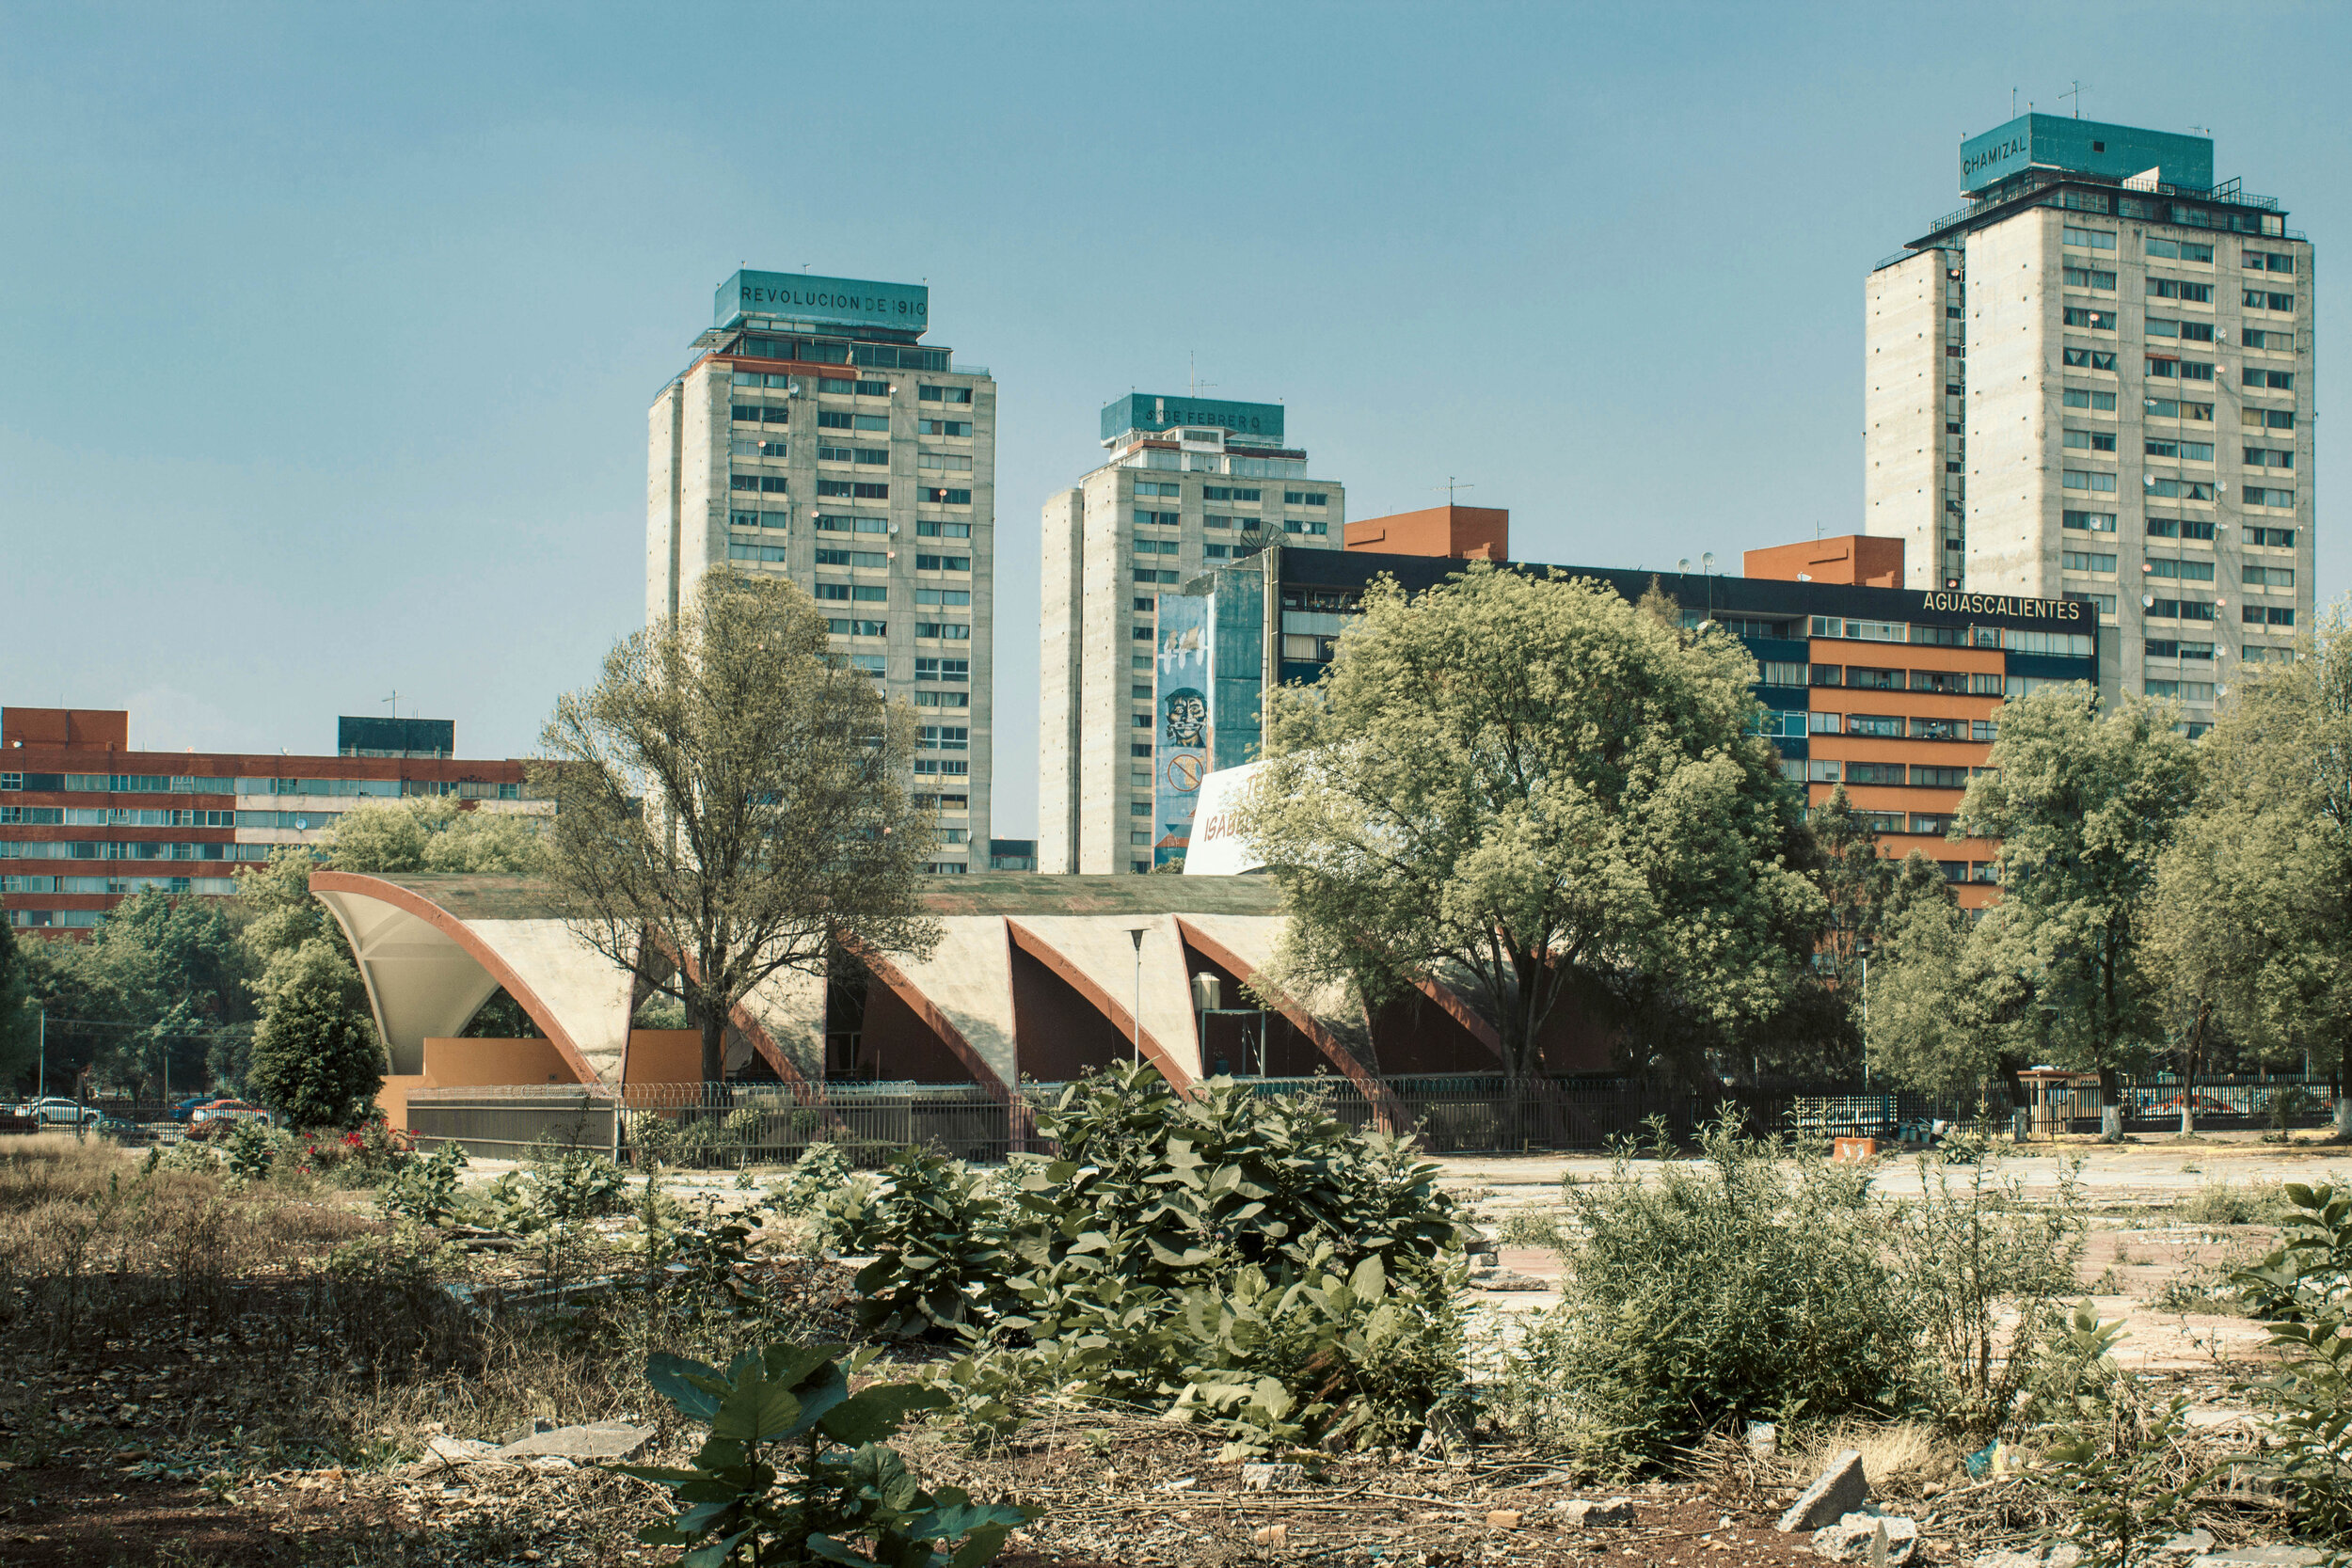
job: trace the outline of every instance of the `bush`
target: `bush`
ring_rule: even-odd
[[[873,1245],[879,1257],[859,1277],[878,1319],[904,1332],[929,1326],[981,1341],[986,1351],[935,1375],[958,1393],[965,1424],[989,1432],[1009,1431],[1040,1399],[1109,1397],[1217,1424],[1239,1452],[1309,1442],[1339,1445],[1405,1441],[1459,1387],[1461,1345],[1453,1302],[1461,1229],[1429,1166],[1392,1138],[1354,1132],[1311,1101],[1264,1099],[1231,1084],[1207,1085],[1197,1099],[1179,1097],[1151,1069],[1119,1069],[1073,1085],[1041,1124],[1061,1145],[1062,1159],[1020,1161],[1009,1175],[981,1179],[937,1156],[904,1152],[881,1182],[866,1181],[830,1212],[843,1246]]]
[[[246,1083],[252,1095],[282,1111],[292,1125],[306,1128],[349,1129],[359,1124],[383,1084],[384,1056],[356,971],[325,941],[313,940],[274,960],[264,983],[265,1008],[255,1034]]]
[[[1039,1516],[1035,1509],[1005,1503],[977,1505],[958,1487],[925,1492],[887,1441],[913,1413],[943,1404],[943,1394],[918,1384],[874,1384],[850,1394],[847,1377],[865,1369],[872,1351],[840,1365],[841,1346],[783,1343],[739,1355],[723,1373],[705,1364],[661,1354],[648,1358],[645,1378],[690,1421],[708,1426],[709,1435],[686,1468],[615,1465],[609,1468],[672,1489],[685,1507],[672,1524],[640,1531],[647,1544],[693,1547],[687,1560],[702,1565],[834,1562],[907,1568],[976,1568],[995,1559],[1011,1529]],[[871,1538],[868,1554],[852,1549],[854,1537]]]
[[[1531,1326],[1506,1385],[1512,1415],[1520,1424],[1613,1467],[1656,1458],[1728,1421],[1897,1411],[1914,1392],[1916,1323],[1905,1291],[1888,1262],[1883,1215],[1867,1200],[1867,1175],[1853,1167],[1794,1161],[1778,1142],[1748,1140],[1736,1115],[1702,1131],[1702,1159],[1663,1164],[1646,1182],[1623,1148],[1610,1178],[1567,1192],[1563,1304]]]
[[[292,1165],[296,1158],[298,1144],[292,1134],[257,1119],[241,1119],[233,1123],[220,1141],[221,1160],[230,1177],[243,1181],[265,1181],[276,1168]]]
[[[468,1164],[463,1148],[450,1142],[429,1155],[409,1158],[394,1169],[376,1190],[376,1205],[385,1214],[421,1224],[437,1224],[448,1218],[456,1207],[459,1171]]]
[[[769,1190],[769,1203],[785,1215],[797,1216],[823,1211],[832,1196],[847,1189],[853,1179],[850,1164],[838,1146],[829,1143],[810,1144],[782,1181]]]
[[[2224,1180],[2203,1183],[2191,1195],[2176,1206],[2179,1216],[2191,1224],[2216,1226],[2239,1226],[2275,1223],[2284,1203],[2283,1190],[2278,1182],[2257,1180],[2239,1184]]]

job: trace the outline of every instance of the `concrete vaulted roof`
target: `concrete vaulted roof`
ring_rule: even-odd
[[[1264,877],[1075,877],[1001,873],[929,880],[921,899],[943,927],[940,944],[926,958],[859,954],[874,981],[888,989],[975,1082],[1002,1094],[1023,1075],[1012,963],[1017,951],[1039,962],[1123,1037],[1139,1032],[1144,1053],[1179,1084],[1202,1073],[1189,974],[1194,951],[1247,978],[1271,952],[1282,927],[1279,890]],[[310,885],[349,935],[396,1072],[419,1071],[425,1038],[453,1037],[495,990],[503,986],[584,1081],[618,1085],[625,1077],[633,981],[565,924],[548,885],[516,875],[317,873]],[[828,991],[820,977],[785,971],[746,997],[734,1022],[731,1069],[755,1049],[787,1080],[823,1076]],[[1319,1019],[1311,1004],[1279,1007],[1344,1071],[1344,1021]],[[1132,928],[1145,931],[1139,963]]]

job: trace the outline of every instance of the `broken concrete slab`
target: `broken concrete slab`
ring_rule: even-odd
[[[2280,1544],[2232,1547],[2197,1556],[2190,1560],[2191,1568],[2310,1568],[2325,1560],[2328,1554],[2312,1547]]]
[[[1620,1497],[1602,1501],[1577,1499],[1554,1504],[1554,1510],[1562,1515],[1562,1522],[1569,1528],[1594,1528],[1607,1526],[1630,1526],[1635,1522],[1634,1508],[1630,1498]]]
[[[2058,1544],[2041,1552],[1996,1550],[1980,1553],[1971,1561],[1971,1568],[2077,1568],[2082,1555],[2079,1548],[2070,1544]]]
[[[1869,1489],[1860,1451],[1847,1449],[1831,1458],[1821,1474],[1777,1521],[1773,1528],[1782,1533],[1816,1530],[1838,1521],[1868,1500]]]
[[[1815,1555],[1838,1562],[1867,1561],[1874,1568],[1900,1568],[1916,1553],[1920,1532],[1916,1522],[1908,1518],[1854,1512],[1813,1532],[1811,1548]]]
[[[619,1422],[601,1422],[551,1429],[527,1436],[496,1449],[491,1458],[517,1462],[537,1456],[553,1456],[577,1461],[628,1462],[644,1453],[656,1434],[656,1428]]]

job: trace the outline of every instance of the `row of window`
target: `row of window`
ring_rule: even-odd
[[[151,776],[0,771],[0,791],[123,793],[171,793],[387,798],[455,795],[463,799],[518,800],[521,792],[519,784],[464,781],[167,776]],[[205,826],[209,823],[157,822],[124,825]]]
[[[2011,652],[2089,658],[2093,653],[2091,635],[1982,626],[1969,627],[1869,620],[1816,615],[1809,619],[1808,631],[1812,638],[1905,642],[1921,645],[1996,648]]]
[[[239,813],[223,810],[184,810],[84,807],[27,807],[0,805],[0,824],[101,826],[164,828],[234,828]]]
[[[1820,664],[1799,665],[1792,662],[1771,661],[1760,666],[1764,685],[1834,687],[1860,689],[1906,690],[1948,695],[2003,696],[2003,675],[1993,672],[1943,672]]]
[[[1771,716],[1779,722],[1778,734],[1788,738],[1805,735],[1841,735],[1877,738],[1989,743],[1997,738],[1995,721],[1984,719],[1931,718],[1815,711],[1783,711]]]
[[[266,862],[273,846],[258,844],[103,840],[98,841],[25,839],[0,841],[0,859],[122,861]],[[332,816],[315,818],[316,827],[331,823]]]
[[[2143,237],[2146,256],[2210,264],[2215,261],[2215,247],[2212,244],[2150,234]],[[2293,253],[2269,252],[2248,247],[2241,250],[2241,265],[2246,270],[2292,275],[2296,271]],[[2062,244],[2082,248],[2111,251],[2117,249],[2117,232],[2062,225]],[[2175,212],[2193,211],[2203,216],[2201,210],[2175,208]]]
[[[2150,698],[2208,703],[2214,700],[2216,692],[2215,683],[2208,681],[2194,681],[2149,678],[2143,681],[2143,693]]]
[[[2143,640],[2144,657],[2211,661],[2214,657],[2215,644],[2209,641],[2197,641],[2151,638]]]
[[[167,893],[217,896],[232,895],[238,891],[235,878],[139,877],[89,877],[26,875],[0,876],[0,894],[130,895],[151,890]]]
[[[914,771],[919,777],[939,776],[968,777],[971,765],[966,760],[930,757],[917,757],[914,762]]]
[[[1815,783],[1964,789],[1971,776],[1994,773],[1995,768],[1935,766],[1882,762],[1863,762],[1816,758],[1804,763],[1807,782]]]
[[[817,480],[817,493],[819,498],[832,498],[885,500],[889,499],[890,488],[887,483],[820,479]],[[762,475],[764,487],[768,478]],[[735,476],[739,481],[743,476]]]

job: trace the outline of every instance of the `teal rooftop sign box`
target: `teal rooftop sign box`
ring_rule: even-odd
[[[2035,166],[2125,179],[2154,169],[2161,183],[2202,191],[2213,187],[2213,145],[2210,138],[2041,114],[2028,114],[1963,142],[1961,150],[1961,190],[1974,197],[2006,178]]]
[[[927,286],[740,270],[718,288],[713,325],[725,328],[750,315],[813,324],[867,327],[919,334],[928,328],[928,290]]]
[[[1182,425],[1211,426],[1256,438],[1261,443],[1279,446],[1283,439],[1283,405],[1152,394],[1132,393],[1104,406],[1102,412],[1102,439],[1108,441],[1129,431],[1160,432]]]

